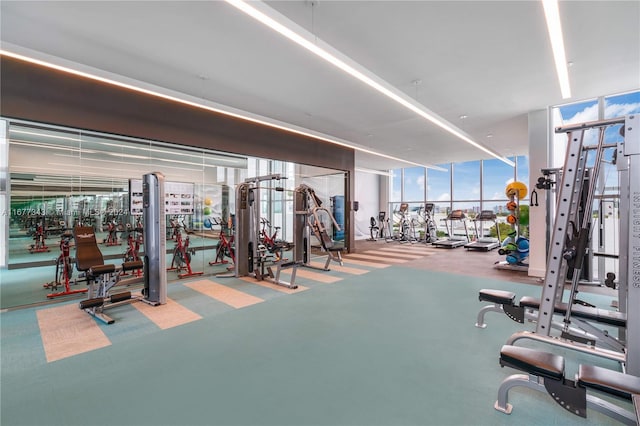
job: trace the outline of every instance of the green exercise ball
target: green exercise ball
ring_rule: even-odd
[[[204,215],[207,216],[211,214],[211,208],[209,207],[204,207],[203,212]]]

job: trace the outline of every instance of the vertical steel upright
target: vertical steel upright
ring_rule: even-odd
[[[154,305],[165,304],[167,297],[166,256],[166,222],[165,207],[164,174],[157,172],[143,175],[143,214],[144,264],[144,302]]]
[[[640,120],[640,116],[632,115],[627,117],[599,121],[557,128],[556,133],[567,132],[569,139],[561,185],[558,189],[557,211],[552,234],[541,304],[536,331],[540,335],[549,335],[555,303],[561,300],[564,284],[567,250],[567,232],[572,221],[576,221],[580,194],[583,187],[587,152],[594,147],[584,147],[583,142],[585,130],[598,127],[601,133],[596,153],[596,164],[602,159],[602,149],[616,147],[616,166],[619,173],[620,190],[619,283],[619,310],[627,315],[627,331],[620,336],[626,343],[626,371],[633,375],[640,376]],[[603,144],[603,136],[607,126],[623,124],[621,131],[624,140],[616,145]],[[597,178],[597,166],[591,179],[594,184],[589,186],[585,215],[587,222],[591,220],[591,209]],[[578,244],[578,249],[585,250],[585,245]]]
[[[624,145],[623,154],[629,165],[628,179],[625,183],[628,187],[628,238],[626,250],[628,255],[627,262],[627,356],[627,372],[633,375],[640,376],[640,115],[627,116],[624,125]]]
[[[558,193],[557,197],[556,214],[551,237],[541,303],[536,329],[537,334],[549,336],[555,303],[561,300],[564,283],[566,267],[566,262],[563,257],[567,239],[567,233],[571,223],[577,216],[584,180],[586,159],[587,155],[583,150],[584,130],[569,133],[565,161],[560,185],[557,189]]]

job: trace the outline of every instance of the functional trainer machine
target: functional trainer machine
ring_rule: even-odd
[[[577,383],[569,383],[564,377],[563,360],[555,355],[537,351],[529,352],[502,347],[501,363],[529,373],[530,378],[513,376],[505,380],[500,388],[496,409],[510,413],[506,395],[511,387],[519,385],[535,388],[545,387],[559,401],[564,401],[565,388],[571,387],[581,394],[569,405],[577,409],[571,411],[582,416],[581,405],[594,407],[584,395],[584,389],[592,388],[629,399],[640,392],[640,309],[640,301],[640,115],[631,115],[626,117],[558,127],[555,133],[567,133],[567,151],[561,181],[558,187],[558,197],[542,294],[539,306],[535,332],[522,332],[513,334],[508,342],[514,343],[519,340],[526,339],[592,354],[607,357],[607,352],[593,345],[582,336],[572,333],[573,322],[577,317],[574,304],[581,271],[586,256],[592,219],[590,214],[585,214],[581,221],[578,213],[589,152],[595,155],[584,206],[592,206],[597,178],[605,149],[615,149],[615,164],[619,174],[620,190],[620,235],[619,250],[620,272],[618,292],[620,314],[626,317],[626,326],[617,337],[625,346],[620,361],[626,374],[588,367],[579,373]],[[567,268],[573,270],[569,297],[564,315],[560,337],[552,335],[554,313],[562,302]],[[604,140],[607,127],[620,125],[623,141],[607,145]],[[637,424],[637,417],[607,409],[606,414],[628,424]],[[599,134],[597,145],[585,145],[585,132],[596,128]],[[547,386],[552,383],[549,379],[555,380],[558,389],[554,390]],[[603,407],[598,401],[595,406]]]
[[[103,256],[98,246],[93,227],[79,226],[74,229],[74,237],[76,245],[76,268],[86,274],[88,287],[88,298],[79,303],[79,307],[91,315],[107,324],[111,324],[115,321],[103,312],[108,308],[139,300],[154,306],[166,303],[166,248],[164,200],[164,176],[158,172],[143,175],[143,210],[144,226],[143,231],[145,251],[144,260],[125,262],[119,266],[112,264],[104,264]],[[142,280],[144,282],[141,297],[133,296],[131,291],[114,292],[115,288],[120,286],[136,284]],[[122,272],[139,270],[144,267],[144,277],[123,278]]]
[[[293,289],[297,288],[295,281],[297,269],[300,263],[282,258],[276,260],[273,253],[270,253],[267,247],[260,243],[261,224],[260,217],[260,198],[261,182],[270,181],[278,181],[283,179],[279,173],[247,179],[236,187],[236,223],[235,246],[235,277],[252,276],[259,281],[268,279],[275,284]],[[291,269],[291,281],[287,282],[280,279],[281,272],[285,269]],[[283,188],[275,188],[275,190],[283,191]]]
[[[326,207],[322,207],[322,202],[311,187],[305,184],[302,184],[296,188],[294,196],[294,261],[306,267],[328,271],[332,260],[342,266],[343,262],[341,255],[343,248],[335,243],[328,232],[328,225],[324,221],[329,221],[335,228],[341,229],[330,211]],[[320,243],[322,251],[327,254],[327,258],[323,268],[316,267],[311,264],[311,237],[312,233]]]
[[[445,224],[449,237],[447,239],[443,239],[433,242],[433,246],[444,248],[455,248],[463,246],[469,242],[469,234],[466,220],[466,216],[462,210],[454,210],[443,220]],[[455,222],[460,222],[463,224],[465,233],[463,238],[455,236]]]
[[[483,210],[479,215],[472,219],[476,236],[476,240],[464,245],[464,248],[485,251],[489,251],[494,249],[500,247],[501,241],[500,232],[496,214],[490,210]],[[493,222],[497,234],[497,238],[487,237],[484,236],[484,229],[483,222]]]

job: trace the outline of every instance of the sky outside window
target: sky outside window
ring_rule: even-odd
[[[485,160],[483,166],[484,170],[483,183],[483,196],[484,200],[504,200],[507,198],[505,192],[506,185],[514,180],[514,168],[496,159],[491,160]],[[485,208],[491,208],[485,205]]]
[[[415,201],[420,202],[425,199],[425,169],[422,167],[404,168],[404,201],[407,202]]]
[[[434,201],[447,201],[451,200],[450,185],[450,174],[451,166],[448,162],[447,164],[441,164],[437,165],[447,170],[444,172],[431,169],[428,170],[427,181],[428,183],[427,192],[429,200]]]
[[[453,200],[480,200],[480,161],[470,161],[472,162],[455,163],[453,170]]]
[[[401,193],[402,185],[402,169],[395,169],[391,171],[392,173],[392,192],[390,197],[390,201],[395,202],[400,202],[402,197]]]

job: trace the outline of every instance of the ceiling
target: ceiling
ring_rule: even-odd
[[[448,134],[222,1],[40,2],[39,1],[0,1],[2,48],[32,50],[86,66],[329,135],[383,153],[422,164],[433,164],[491,158],[487,154]],[[564,1],[560,6],[569,70],[573,98],[566,100],[561,98],[541,4],[537,1],[319,1],[269,1],[266,5],[381,78],[469,134],[476,141],[504,156],[528,154],[527,113],[553,105],[640,88],[640,1]],[[382,170],[407,164],[358,152],[355,159],[358,167]]]

